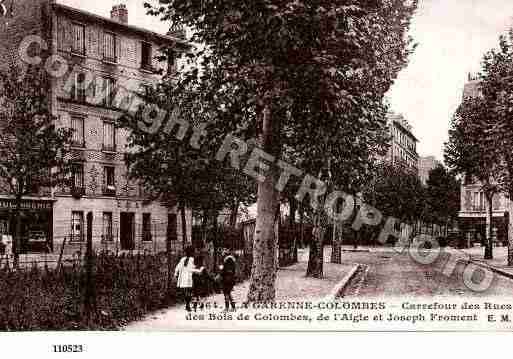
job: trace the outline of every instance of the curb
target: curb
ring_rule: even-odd
[[[489,265],[482,262],[477,261],[473,260],[469,260],[469,263],[471,263],[486,269],[490,270],[494,272],[510,279],[513,279],[513,273],[511,273],[507,272],[495,267]]]
[[[326,302],[327,301],[335,301],[344,290],[355,275],[361,266],[360,264],[354,264],[353,267],[345,277],[334,287],[329,295],[325,297]]]

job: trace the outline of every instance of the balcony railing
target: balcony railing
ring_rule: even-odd
[[[113,64],[117,64],[118,60],[117,62],[117,57],[104,56],[103,59],[104,62],[112,63]]]
[[[72,186],[70,192],[72,196],[76,198],[80,198],[84,196],[85,194],[85,187],[83,186]]]
[[[112,197],[116,196],[116,190],[115,186],[103,186],[103,191],[102,191],[104,196],[107,196]]]
[[[102,151],[109,152],[116,152],[116,145],[111,145],[103,144],[102,147]]]

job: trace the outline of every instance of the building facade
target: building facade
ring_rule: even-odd
[[[484,243],[486,236],[488,224],[486,220],[489,208],[480,182],[466,175],[463,182],[462,180],[459,220],[459,226],[466,239],[470,241]],[[507,242],[508,211],[508,203],[509,199],[505,193],[498,193],[493,197],[492,204],[492,231],[494,239],[497,243],[503,243]],[[469,75],[468,80],[464,87],[463,98],[474,97],[480,96],[479,82],[477,78]]]
[[[413,135],[411,126],[402,114],[389,114],[387,121],[391,140],[390,147],[386,156],[386,160],[391,164],[401,166],[407,169],[413,173],[418,174],[418,167],[417,138]]]
[[[25,250],[29,252],[45,248],[55,252],[65,240],[70,245],[84,243],[87,229],[86,217],[89,212],[93,214],[92,232],[95,245],[118,250],[164,250],[167,237],[171,239],[178,249],[182,247],[181,225],[175,204],[150,201],[142,186],[128,178],[125,161],[128,133],[116,125],[123,110],[135,104],[137,96],[147,86],[152,86],[165,76],[173,76],[177,54],[189,50],[189,45],[180,37],[159,34],[128,24],[129,14],[124,4],[112,7],[111,19],[60,4],[52,0],[16,0],[6,5],[11,13],[0,23],[1,37],[0,57],[3,66],[22,62],[20,56],[43,60],[52,85],[49,95],[52,113],[57,117],[57,125],[73,129],[73,140],[71,154],[73,161],[72,179],[68,185],[46,191],[26,200],[26,222],[23,227]],[[12,226],[7,217],[12,200],[4,194],[0,199],[0,232],[12,235]],[[189,210],[187,217],[189,242],[191,231],[191,215]],[[35,35],[42,39],[42,44],[30,38]],[[30,47],[23,51],[25,43]]]
[[[424,157],[420,157],[418,165],[419,173],[419,177],[423,185],[426,185],[429,178],[429,175],[430,171],[434,169],[441,164],[434,156],[428,156]]]

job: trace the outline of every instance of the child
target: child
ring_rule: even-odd
[[[232,296],[232,291],[235,284],[236,266],[236,260],[232,255],[228,254],[225,258],[221,267],[220,265],[221,273],[220,272],[221,278],[222,288],[225,300],[225,310],[228,311],[230,310],[230,303],[234,312],[236,309],[235,303]]]
[[[185,301],[186,306],[185,309],[190,312],[191,310],[190,304],[192,299],[193,274],[196,270],[193,257],[194,253],[194,249],[190,246],[185,249],[185,255],[180,261],[176,267],[174,275],[177,282],[177,288],[181,291]]]
[[[203,309],[204,305],[202,302],[203,298],[207,297],[209,294],[209,283],[210,277],[206,270],[202,256],[195,257],[195,266],[196,268],[193,274],[193,289],[194,307],[194,311],[196,311],[199,303],[201,309]]]

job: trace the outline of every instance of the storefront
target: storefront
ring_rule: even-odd
[[[49,200],[39,200],[23,200],[21,206],[21,238],[20,253],[32,253],[51,252],[53,248],[52,227],[53,229],[53,201]],[[16,226],[15,214],[16,206],[16,202],[12,199],[0,198],[0,235],[4,244],[9,244],[14,237]]]
[[[460,217],[458,222],[458,226],[463,235],[466,240],[472,243],[479,243],[484,246],[485,240],[487,236],[486,229],[486,217],[482,215],[476,215],[472,216],[468,215],[465,217],[460,214]],[[507,229],[508,227],[508,213],[494,213],[492,221],[492,235],[495,245],[507,245],[508,239]]]

